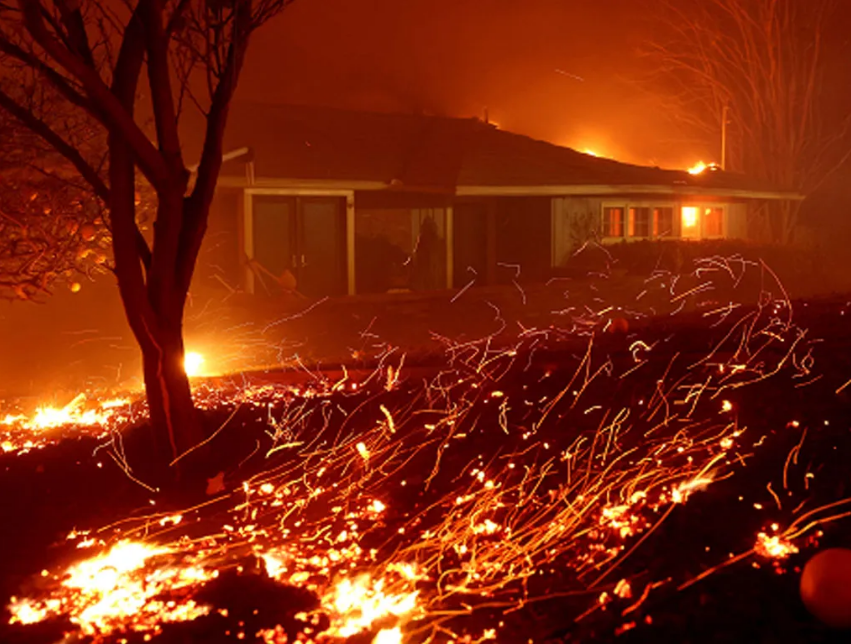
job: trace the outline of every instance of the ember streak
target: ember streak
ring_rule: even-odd
[[[748,389],[770,378],[792,385],[814,377],[810,338],[794,321],[790,301],[762,292],[754,307],[735,300],[745,271],[771,272],[739,260],[715,257],[699,261],[689,280],[671,275],[654,276],[656,288],[668,293],[674,314],[686,299],[711,324],[716,342],[704,356],[685,356],[676,349],[676,338],[622,337],[606,329],[614,315],[641,316],[605,306],[578,314],[569,329],[527,329],[510,345],[493,336],[461,344],[447,341],[445,366],[426,379],[407,377],[402,353],[387,351],[373,372],[329,380],[321,376],[303,386],[263,385],[198,387],[198,402],[207,408],[250,408],[267,420],[264,468],[231,491],[179,513],[156,513],[68,536],[85,558],[65,569],[45,570],[34,592],[10,600],[12,623],[28,624],[59,616],[96,641],[117,640],[129,633],[156,635],[169,622],[193,620],[218,609],[197,598],[200,591],[225,570],[241,569],[251,560],[272,580],[314,591],[320,607],[300,615],[301,641],[336,641],[361,633],[382,644],[434,637],[433,641],[478,642],[499,637],[501,622],[464,621],[480,607],[510,609],[562,592],[591,591],[592,611],[617,601],[642,603],[657,583],[618,578],[618,565],[682,503],[733,472],[763,436],[752,435],[737,421],[737,407],[747,404]],[[63,409],[10,413],[0,424],[5,452],[38,449],[72,432],[109,437],[142,410],[127,398],[91,402],[81,397]],[[777,524],[754,536],[754,549],[741,555],[780,560],[796,549],[795,541],[842,507],[803,515],[783,531]],[[294,637],[280,626],[243,635],[280,643]]]

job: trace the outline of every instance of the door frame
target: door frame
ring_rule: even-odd
[[[253,214],[254,196],[324,197],[340,197],[345,198],[346,209],[345,224],[346,272],[347,295],[354,295],[356,287],[355,280],[355,207],[353,190],[306,189],[292,188],[253,188],[244,188],[243,195],[243,221],[242,225],[243,251],[248,261],[245,264],[243,278],[246,292],[255,294],[255,276],[249,265],[250,260],[254,259]]]

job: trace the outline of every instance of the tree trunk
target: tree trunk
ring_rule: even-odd
[[[158,217],[164,218],[157,228],[160,236],[157,255],[147,258],[140,256],[134,208],[134,185],[132,160],[125,147],[116,141],[110,141],[111,214],[116,276],[127,319],[142,352],[144,377],[152,432],[152,446],[157,460],[170,464],[204,440],[200,418],[194,407],[188,379],[183,366],[184,354],[182,322],[188,287],[178,280],[180,254],[175,249],[178,232],[165,224],[182,220],[183,199],[178,189],[175,195],[159,195]],[[170,234],[172,238],[162,239],[163,232]],[[185,467],[188,461],[177,466]]]
[[[149,344],[145,343],[142,350],[144,377],[151,424],[154,430],[156,451],[171,462],[200,444],[204,438],[199,416],[194,406],[189,381],[184,369],[184,349],[181,328],[165,330]]]

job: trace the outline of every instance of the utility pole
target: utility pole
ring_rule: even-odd
[[[722,109],[721,138],[721,162],[720,164],[721,170],[726,170],[727,139],[728,106],[725,104]]]

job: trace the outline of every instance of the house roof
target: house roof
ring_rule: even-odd
[[[797,198],[794,194],[781,192],[737,174],[711,170],[695,176],[683,171],[634,165],[597,157],[499,129],[474,118],[451,118],[403,114],[388,114],[351,111],[323,107],[285,106],[235,102],[232,106],[224,142],[226,151],[247,147],[253,151],[256,178],[373,186],[404,190],[467,194],[580,194],[651,193],[718,194],[746,197]],[[187,158],[196,157],[201,143],[190,135],[184,138]],[[231,176],[244,172],[235,162],[226,164],[222,175]]]

